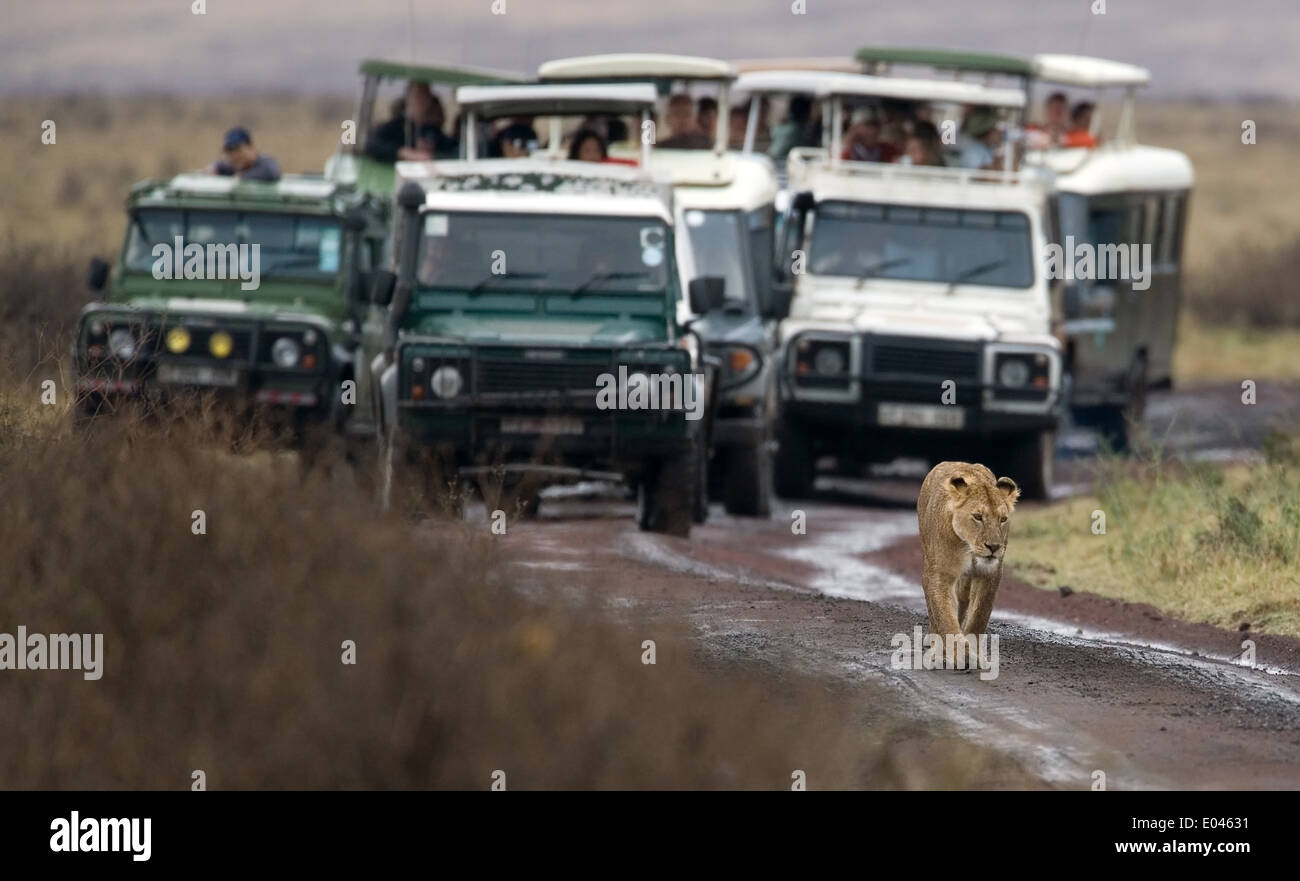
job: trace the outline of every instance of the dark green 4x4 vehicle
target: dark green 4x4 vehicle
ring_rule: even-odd
[[[98,296],[80,313],[74,350],[81,416],[102,412],[123,396],[160,400],[179,390],[217,390],[239,405],[259,404],[288,413],[297,427],[342,425],[351,410],[344,382],[354,379],[364,291],[384,246],[387,207],[352,187],[314,177],[287,176],[277,183],[241,182],[232,178],[187,173],[165,182],[146,181],[134,186],[127,203],[128,229],[117,266],[93,259],[88,283]]]
[[[639,527],[685,536],[701,515],[712,412],[713,373],[701,353],[699,340],[677,317],[687,293],[701,315],[719,295],[717,280],[691,279],[689,246],[676,240],[676,211],[670,183],[639,167],[540,157],[400,164],[395,237],[398,272],[375,285],[375,304],[387,307],[381,338],[366,340],[381,353],[374,363],[375,400],[386,437],[395,491],[403,491],[413,476],[423,492],[443,496],[467,473],[494,472],[538,485],[586,479],[620,479],[637,488]],[[611,101],[605,112],[653,99],[653,86],[586,86]],[[520,93],[503,107],[524,107],[523,98],[541,100],[548,86],[481,87],[482,96]],[[461,107],[477,106],[461,89]]]

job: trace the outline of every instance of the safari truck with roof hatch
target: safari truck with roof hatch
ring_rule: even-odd
[[[343,401],[342,383],[354,377],[364,290],[382,253],[388,207],[353,188],[317,177],[285,176],[277,182],[244,182],[235,178],[190,173],[165,181],[147,180],[134,186],[127,201],[128,230],[116,265],[93,259],[88,281],[97,298],[81,309],[73,349],[81,416],[92,416],[124,398],[163,399],[181,392],[216,391],[240,409],[255,404],[286,416],[297,429],[342,427],[352,411]]]
[[[523,83],[526,78],[519,73],[460,65],[437,64],[433,65],[373,59],[360,62],[359,70],[362,80],[361,94],[350,127],[341,131],[339,147],[326,163],[325,176],[392,199],[394,192],[394,165],[399,157],[387,155],[387,149],[378,149],[372,136],[385,122],[385,115],[402,128],[402,145],[414,149],[419,144],[421,135],[413,121],[406,118],[406,91],[413,83],[429,87],[429,94],[436,99],[438,115],[433,117],[438,143],[430,145],[435,158],[454,158],[461,154],[462,133],[456,127],[454,91],[458,86]]]
[[[722,307],[693,317],[691,327],[720,365],[717,417],[713,427],[713,453],[708,470],[711,496],[722,501],[728,514],[767,517],[771,508],[771,457],[774,446],[775,378],[773,367],[776,323],[788,304],[788,289],[783,293],[773,285],[774,205],[778,185],[773,165],[765,156],[741,154],[729,148],[730,89],[737,72],[728,62],[708,58],[650,53],[602,55],[554,60],[542,64],[537,73],[543,82],[655,82],[661,102],[675,94],[687,94],[694,102],[709,96],[716,101],[717,123],[698,147],[668,147],[657,131],[650,166],[670,177],[682,219],[680,228],[691,247],[697,274],[721,279],[724,297]],[[632,148],[623,147],[623,157],[635,156]]]
[[[1029,96],[1059,91],[1069,102],[1083,98],[1096,104],[1087,138],[1050,138],[1042,127],[1031,128],[1022,164],[1046,170],[1053,181],[1052,209],[1056,230],[1052,242],[1059,262],[1052,281],[1057,334],[1062,339],[1071,408],[1077,423],[1092,426],[1119,452],[1129,448],[1132,429],[1143,420],[1148,390],[1172,385],[1172,360],[1181,296],[1182,245],[1194,175],[1190,160],[1180,152],[1137,142],[1135,96],[1150,81],[1149,71],[1135,65],[1085,56],[1041,54],[1027,58],[943,50],[889,47],[860,49],[855,58],[873,70],[922,67],[988,80],[1007,79]],[[1104,124],[1113,115],[1114,126]]]
[[[581,480],[621,480],[636,488],[638,527],[685,536],[699,517],[713,403],[713,380],[698,338],[678,309],[685,297],[701,315],[721,301],[716,281],[694,277],[691,250],[677,235],[679,215],[669,181],[651,170],[647,143],[635,165],[569,160],[563,151],[561,122],[552,121],[546,152],[523,158],[397,163],[396,274],[380,275],[372,299],[386,310],[372,365],[373,400],[383,431],[393,497],[414,480],[420,493],[453,512],[460,507],[462,479],[514,481],[518,499],[532,507],[538,487]],[[465,152],[473,156],[477,120],[526,116],[556,120],[599,113],[647,119],[655,97],[652,84],[572,85],[462,87],[457,94],[470,136]]]
[[[906,165],[841,159],[841,135],[847,111],[887,99],[928,105],[936,121],[961,106],[987,106],[1006,114],[1023,107],[1023,92],[964,83],[900,79],[848,74],[818,74],[816,99],[829,104],[830,147],[795,148],[788,157],[791,198],[779,251],[795,285],[790,314],[781,326],[780,414],[775,474],[777,493],[791,498],[806,495],[812,488],[819,458],[831,455],[842,470],[901,457],[982,461],[1014,478],[1028,498],[1047,498],[1051,488],[1055,433],[1063,411],[1061,346],[1051,331],[1051,301],[1041,256],[1050,235],[1048,204],[1050,184],[1037,172]]]

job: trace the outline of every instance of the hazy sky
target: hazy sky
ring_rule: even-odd
[[[793,0],[205,0],[206,15],[193,15],[194,0],[0,0],[0,92],[80,89],[137,90],[353,92],[357,60],[371,56],[468,63],[533,72],[545,58],[610,51],[667,51],[732,58],[781,55],[847,55],[860,44],[919,44],[1013,52],[1053,51],[1102,55],[1151,67],[1154,93],[1225,95],[1256,94],[1300,98],[1300,0],[1105,0],[1105,15],[1092,14],[1090,0],[802,0],[807,14],[793,15]]]

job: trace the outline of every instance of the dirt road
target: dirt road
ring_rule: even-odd
[[[1081,592],[1065,597],[1004,578],[991,630],[1000,640],[996,679],[963,672],[896,669],[893,640],[927,624],[919,581],[920,556],[914,506],[921,470],[901,468],[870,480],[822,480],[815,500],[779,504],[766,522],[727,517],[718,506],[688,541],[637,532],[629,502],[593,489],[556,493],[545,499],[539,519],[510,526],[507,554],[521,569],[607,593],[611,603],[690,622],[706,650],[737,658],[799,667],[848,681],[876,681],[900,696],[899,705],[918,719],[944,720],[965,737],[1007,752],[1051,786],[1086,789],[1101,770],[1108,788],[1300,788],[1300,640],[1256,635],[1256,667],[1240,665],[1242,634],[1170,620],[1150,607],[1122,603]],[[1161,394],[1152,401],[1147,428],[1182,456],[1245,457],[1271,425],[1287,423],[1300,411],[1300,390],[1280,391],[1253,409],[1242,407],[1233,388]],[[1060,446],[1063,494],[1085,479],[1090,440],[1084,432],[1067,432]],[[806,535],[791,531],[796,510],[806,517]]]

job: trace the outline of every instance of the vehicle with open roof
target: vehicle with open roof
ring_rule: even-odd
[[[1142,419],[1148,389],[1170,385],[1181,292],[1182,244],[1194,174],[1189,158],[1175,150],[1142,145],[1136,136],[1136,93],[1150,81],[1149,72],[1139,66],[1106,59],[1064,54],[1041,54],[1026,58],[944,50],[887,47],[860,49],[855,58],[873,70],[919,66],[987,79],[1007,77],[1030,98],[1037,91],[1074,89],[1098,104],[1091,120],[1091,146],[1047,145],[1025,151],[1023,165],[1050,170],[1053,180],[1053,216],[1057,219],[1053,244],[1060,246],[1065,277],[1054,279],[1054,302],[1070,386],[1070,400],[1077,422],[1096,426],[1117,450],[1128,447],[1131,427]],[[1107,108],[1107,99],[1118,93],[1118,108]]]
[[[1005,127],[1023,107],[1024,92],[972,84],[804,71],[767,71],[753,74],[755,86],[799,84],[825,105],[830,123],[826,146],[792,149],[787,163],[791,196],[778,251],[795,287],[789,316],[781,325],[780,412],[775,477],[778,494],[797,498],[811,491],[820,459],[831,456],[842,471],[907,455],[934,461],[953,458],[979,460],[1015,478],[1027,497],[1044,498],[1050,493],[1055,434],[1061,415],[1061,351],[1052,331],[1049,285],[1041,255],[1050,235],[1049,182],[1037,171],[996,168],[937,167],[845,159],[841,133],[849,113],[864,106],[879,114],[883,102],[903,102],[938,122],[971,105],[994,108]]]
[[[693,315],[692,329],[720,364],[719,400],[709,472],[713,497],[720,498],[729,514],[767,517],[771,507],[771,456],[774,445],[775,372],[772,368],[776,322],[788,305],[788,291],[777,290],[773,283],[774,203],[779,185],[772,164],[766,157],[729,150],[730,92],[737,73],[731,64],[717,59],[658,54],[618,54],[552,60],[539,67],[538,78],[550,82],[654,82],[662,100],[674,94],[710,95],[717,103],[717,121],[707,145],[696,148],[658,146],[651,153],[651,167],[671,179],[697,273],[722,279],[725,305],[704,315]]]
[[[241,405],[258,404],[290,414],[295,427],[343,426],[352,411],[344,402],[343,383],[353,379],[364,288],[383,251],[386,205],[351,186],[316,177],[286,176],[273,184],[195,173],[135,184],[127,201],[128,229],[115,266],[97,258],[91,263],[90,283],[97,297],[80,311],[74,348],[81,413],[91,416],[123,398],[162,398],[187,390],[218,391]]]
[[[531,157],[398,163],[395,272],[380,274],[372,299],[382,323],[371,325],[367,345],[374,351],[372,400],[393,474],[392,491],[401,491],[405,474],[414,474],[430,495],[454,506],[451,488],[464,478],[503,478],[529,508],[541,486],[584,479],[621,480],[636,488],[640,528],[686,535],[698,517],[712,409],[712,378],[690,318],[721,303],[716,280],[695,277],[691,247],[677,235],[680,217],[669,180],[647,165],[569,160],[553,141]],[[563,127],[541,125],[541,119],[603,115],[648,120],[656,95],[652,84],[575,84],[463,87],[456,94],[472,133],[479,121],[526,116],[554,134]]]
[[[463,139],[457,119],[452,113],[455,109],[454,90],[462,85],[523,83],[527,78],[519,73],[460,65],[439,64],[433,65],[374,59],[365,59],[359,65],[362,88],[350,129],[345,129],[338,149],[326,164],[326,176],[390,198],[393,194],[395,162],[370,156],[366,154],[367,137],[381,121],[381,114],[388,111],[394,118],[402,114],[403,90],[410,83],[427,84],[440,101],[447,117],[440,126],[451,145]],[[415,146],[415,133],[407,126],[406,146]],[[453,158],[460,150],[456,148],[443,158]],[[450,125],[452,132],[444,131]]]

